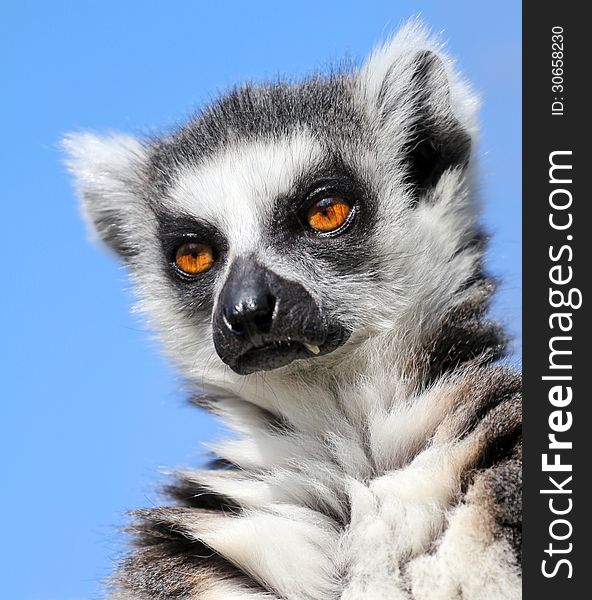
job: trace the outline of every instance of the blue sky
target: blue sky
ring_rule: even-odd
[[[122,269],[106,254],[89,245],[57,148],[61,135],[72,130],[150,132],[171,126],[237,81],[273,77],[282,72],[293,77],[347,57],[357,61],[404,19],[420,11],[427,24],[443,34],[462,69],[483,96],[482,190],[487,228],[494,235],[488,267],[504,281],[493,310],[520,342],[520,142],[520,2],[510,1],[485,2],[336,1],[291,3],[227,1],[223,3],[178,1],[25,2],[5,1],[0,9],[0,51],[3,58],[1,107],[2,133],[2,334],[2,451],[3,577],[2,596],[14,600],[76,600],[100,597],[100,584],[124,546],[117,527],[125,522],[125,509],[157,503],[156,487],[165,468],[200,463],[204,452],[203,443],[215,439],[222,429],[209,416],[186,406],[181,382],[162,358],[145,327],[129,313],[132,301]]]

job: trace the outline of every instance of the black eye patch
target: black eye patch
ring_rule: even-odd
[[[289,194],[277,198],[264,229],[265,243],[277,249],[282,255],[292,256],[313,271],[313,276],[347,276],[364,273],[370,277],[377,271],[373,234],[377,213],[375,196],[368,185],[338,157],[331,157],[318,167],[301,176],[296,182]],[[324,197],[339,197],[348,203],[352,213],[346,227],[333,233],[318,235],[307,223],[307,215],[311,207]]]
[[[193,241],[210,245],[214,249],[216,257],[226,252],[227,248],[226,240],[222,233],[214,226],[204,221],[200,220],[188,215],[179,214],[174,215],[161,209],[157,214],[159,226],[158,232],[162,245],[165,256],[170,259],[174,256],[174,253],[179,244],[184,242]]]
[[[367,188],[351,169],[338,157],[330,157],[316,168],[302,175],[296,180],[289,193],[278,197],[271,212],[265,230],[271,233],[301,235],[306,228],[307,214],[313,204],[325,198],[336,197],[342,198],[352,207],[364,206],[368,208],[370,195]]]
[[[201,310],[211,310],[213,303],[213,285],[227,254],[228,244],[223,234],[211,224],[188,215],[179,214],[175,216],[161,207],[156,213],[158,221],[158,236],[162,247],[163,267],[164,272],[174,286],[181,299],[183,305],[191,315]],[[206,244],[211,247],[214,262],[211,268],[195,277],[185,274],[175,266],[175,257],[179,246],[193,241],[198,244]]]

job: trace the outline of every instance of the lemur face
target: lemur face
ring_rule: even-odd
[[[161,249],[161,270],[178,305],[182,306],[188,326],[192,322],[209,331],[218,357],[236,373],[243,374],[283,367],[298,359],[319,359],[343,345],[359,323],[366,287],[379,275],[374,236],[377,203],[371,188],[351,161],[345,162],[344,153],[315,138],[305,129],[295,130],[280,138],[246,139],[218,151],[196,163],[192,161],[180,168],[173,181],[163,186],[159,201],[150,203],[156,220],[156,245]],[[155,154],[173,149],[160,147]]]
[[[154,207],[157,242],[162,252],[161,269],[177,301],[184,309],[188,322],[199,322],[204,328],[210,325],[214,347],[221,360],[239,375],[282,367],[298,359],[316,359],[333,351],[346,341],[355,325],[351,316],[361,312],[350,298],[362,296],[360,287],[376,275],[374,242],[372,238],[375,204],[371,190],[359,176],[328,148],[303,130],[278,139],[249,140],[207,158],[201,163],[183,167]]]
[[[164,339],[166,347],[190,376],[227,367],[240,375],[283,368],[307,369],[309,364],[341,360],[350,345],[392,325],[395,319],[430,290],[429,280],[442,278],[440,263],[463,241],[459,236],[471,229],[454,226],[456,239],[446,240],[446,232],[424,226],[430,219],[445,229],[447,220],[463,218],[447,204],[450,194],[463,195],[454,186],[454,174],[466,168],[470,145],[468,122],[462,125],[452,109],[446,67],[430,50],[389,57],[387,47],[373,55],[359,72],[310,79],[300,84],[245,87],[230,93],[173,134],[149,142],[121,136],[106,138],[78,134],[67,142],[87,213],[98,235],[125,260],[140,291],[141,304]]]

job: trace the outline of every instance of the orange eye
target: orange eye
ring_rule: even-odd
[[[338,197],[329,197],[321,200],[314,204],[309,210],[307,214],[307,221],[310,227],[318,232],[325,233],[334,231],[340,228],[346,221],[352,210],[352,206],[343,199]]]
[[[213,249],[208,245],[195,242],[188,242],[183,244],[177,249],[175,257],[175,262],[178,268],[185,273],[190,275],[194,275],[202,273],[210,269],[214,262]]]

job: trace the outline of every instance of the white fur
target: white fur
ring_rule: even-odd
[[[219,227],[232,242],[230,263],[233,256],[244,254],[256,254],[261,260],[272,260],[264,255],[265,248],[261,248],[261,223],[269,214],[271,200],[290,191],[298,177],[310,166],[321,160],[323,151],[308,132],[303,131],[279,142],[261,141],[236,147],[222,154],[218,154],[197,168],[186,168],[179,177],[170,199],[170,205],[175,211],[184,210],[188,214],[195,215]]]
[[[124,222],[141,226],[142,221],[139,217],[142,211],[141,203],[135,195],[133,189],[137,182],[137,170],[146,158],[146,148],[140,141],[130,135],[116,134],[107,137],[86,133],[72,133],[63,140],[63,148],[68,155],[67,166],[76,176],[76,190],[81,197],[94,199],[82,204],[85,218],[94,239],[103,239],[108,232],[104,230],[97,230],[97,226],[110,211],[117,210],[127,214]]]

